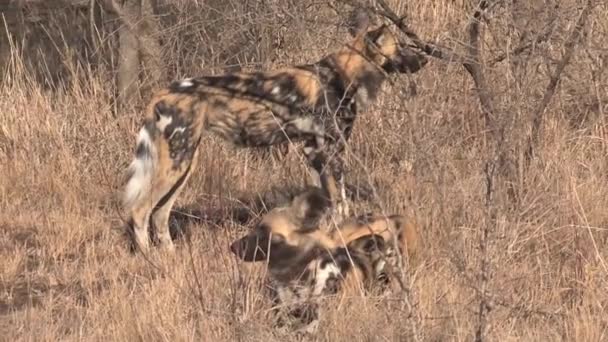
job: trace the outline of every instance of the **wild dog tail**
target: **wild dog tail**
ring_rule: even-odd
[[[139,132],[137,139],[135,154],[135,158],[131,163],[128,169],[128,180],[123,197],[123,205],[125,209],[129,210],[137,203],[145,199],[152,189],[152,181],[158,162],[158,153],[153,138],[155,135],[156,127],[153,122],[146,122]]]

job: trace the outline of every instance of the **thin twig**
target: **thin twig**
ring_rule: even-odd
[[[524,42],[525,38],[523,36],[519,45],[511,51],[503,53],[498,56],[488,63],[490,66],[494,66],[499,63],[503,61],[509,57],[517,56],[525,52],[539,44],[543,43],[549,39],[554,30],[555,26],[554,24],[557,18],[557,15],[554,15],[549,21],[547,28],[545,31],[537,35],[534,39]]]
[[[494,110],[489,91],[481,68],[480,47],[480,22],[482,14],[488,7],[490,3],[489,1],[481,1],[473,16],[470,21],[468,26],[469,42],[467,49],[468,55],[463,65],[473,79],[480,102],[482,111],[485,119],[487,128],[493,130],[495,129],[494,116]]]
[[[369,9],[387,18],[392,22],[409,38],[410,38],[415,45],[417,47],[428,55],[448,62],[457,63],[463,63],[466,61],[466,57],[456,52],[440,46],[435,43],[422,40],[412,29],[408,27],[404,20],[404,17],[400,17],[396,15],[384,0],[375,0],[382,9],[381,12],[372,8]]]
[[[586,5],[581,14],[574,28],[565,44],[565,52],[563,57],[552,74],[542,99],[534,113],[531,133],[528,139],[528,143],[525,152],[525,163],[526,169],[529,165],[534,156],[534,150],[540,138],[542,125],[544,114],[555,92],[561,78],[561,75],[568,64],[573,55],[583,29],[591,12],[593,5],[593,0],[588,0]]]

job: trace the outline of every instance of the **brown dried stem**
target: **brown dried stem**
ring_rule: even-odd
[[[486,336],[489,329],[489,313],[491,309],[491,296],[488,289],[491,278],[491,269],[490,246],[496,226],[497,209],[494,203],[495,181],[495,170],[504,158],[505,151],[503,147],[505,124],[498,126],[495,116],[495,110],[492,95],[488,87],[482,68],[480,53],[480,40],[481,30],[480,23],[482,16],[491,5],[497,4],[497,1],[480,1],[469,22],[467,27],[469,42],[466,50],[466,54],[462,55],[439,47],[435,44],[425,42],[411,29],[405,24],[403,18],[398,17],[383,0],[376,0],[378,4],[383,10],[379,12],[390,20],[405,34],[411,39],[416,46],[430,56],[451,62],[461,63],[473,79],[488,132],[492,132],[495,149],[493,153],[489,153],[485,164],[486,186],[486,198],[487,220],[482,229],[479,243],[480,249],[479,302],[478,321],[475,340],[480,342],[486,340]]]
[[[569,63],[574,53],[582,31],[585,26],[593,5],[593,0],[588,0],[586,5],[581,14],[573,30],[565,43],[565,53],[551,76],[548,84],[541,101],[535,111],[533,116],[531,133],[528,139],[527,147],[525,152],[526,169],[534,157],[534,151],[540,138],[544,114],[556,90],[564,70]]]

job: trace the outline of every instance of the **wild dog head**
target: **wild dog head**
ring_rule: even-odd
[[[256,227],[248,234],[232,243],[230,248],[233,253],[243,260],[249,262],[268,260],[270,269],[274,276],[279,276],[287,281],[300,275],[311,261],[319,256],[323,251],[334,248],[333,241],[323,232],[319,228],[319,222],[330,205],[329,197],[319,188],[311,188],[296,196],[289,205],[273,209],[264,216]]]
[[[377,96],[381,86],[387,74],[398,73],[415,73],[424,67],[427,63],[426,57],[417,53],[402,42],[396,34],[392,31],[390,26],[385,24],[378,25],[372,22],[368,12],[363,10],[354,10],[349,21],[349,32],[355,38],[338,52],[332,55],[333,60],[336,66],[342,73],[344,77],[356,91],[355,97],[358,110],[365,109]]]
[[[391,29],[387,24],[375,25],[373,24],[368,12],[363,10],[356,10],[351,14],[349,30],[350,34],[355,37],[354,48],[358,52],[388,73],[414,73],[418,71],[426,65],[428,61],[425,56],[416,52],[403,43]]]
[[[324,232],[318,229],[319,222],[330,204],[325,192],[317,188],[311,188],[296,196],[289,205],[273,209],[264,216],[256,227],[248,234],[232,243],[230,247],[231,251],[244,261],[251,262],[267,260],[269,269],[273,300],[279,305],[277,311],[282,314],[276,316],[281,325],[297,325],[293,328],[298,331],[311,331],[315,329],[318,318],[317,304],[314,299],[314,293],[323,291],[328,280],[337,276],[334,265],[322,262],[323,256],[330,255],[330,251],[334,248],[334,244]],[[319,273],[325,274],[319,283],[316,278]]]

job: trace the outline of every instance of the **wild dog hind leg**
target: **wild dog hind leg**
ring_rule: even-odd
[[[158,161],[158,151],[155,143],[157,132],[154,122],[150,120],[146,120],[144,125],[140,130],[138,135],[135,153],[135,157],[129,166],[128,175],[128,181],[125,188],[123,196],[123,205],[129,217],[129,228],[132,228],[133,247],[144,251],[148,249],[150,237],[148,232],[150,216],[155,205],[153,180],[156,176]]]
[[[181,188],[185,183],[191,170],[192,163],[200,138],[200,130],[193,126],[189,113],[180,109],[182,98],[172,98],[168,96],[162,96],[156,101],[152,102],[144,125],[139,134],[135,159],[130,166],[130,178],[126,187],[124,198],[124,204],[131,217],[136,245],[142,250],[146,250],[149,246],[148,228],[150,218],[152,214],[155,228],[160,229],[161,244],[172,250],[172,242],[168,238],[168,214]]]
[[[198,149],[192,159],[190,167],[186,172],[162,198],[157,205],[152,215],[153,225],[156,230],[160,245],[160,247],[171,252],[174,248],[174,247],[171,237],[169,227],[169,219],[170,213],[175,201],[181,192],[184,186],[192,173],[194,167],[195,167],[198,155]]]

